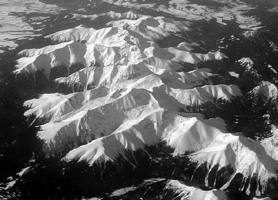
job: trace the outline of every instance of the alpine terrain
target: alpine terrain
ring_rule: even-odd
[[[149,199],[204,200],[278,199],[278,3],[274,0],[148,0],[15,0],[5,1],[0,4],[0,85],[0,116],[1,120],[0,137],[0,195],[1,199],[88,199],[92,200]]]

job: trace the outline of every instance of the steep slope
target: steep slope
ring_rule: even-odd
[[[64,137],[74,140],[81,137],[80,141],[89,141],[101,135],[107,135],[127,120],[133,120],[145,114],[141,111],[154,110],[160,108],[177,111],[192,106],[199,106],[207,102],[214,102],[216,98],[228,101],[234,96],[242,95],[235,85],[205,85],[209,78],[215,76],[206,69],[199,69],[187,72],[180,71],[183,67],[182,63],[194,64],[211,60],[218,60],[224,57],[221,53],[197,54],[191,53],[175,48],[169,48],[163,49],[158,46],[145,35],[150,35],[154,30],[149,31],[149,27],[156,27],[160,30],[159,25],[166,23],[161,19],[141,18],[135,21],[131,20],[118,27],[109,27],[92,32],[87,42],[67,42],[37,50],[26,50],[23,54],[27,56],[19,59],[17,73],[33,73],[42,70],[48,78],[53,67],[69,66],[77,62],[83,64],[84,68],[67,76],[70,70],[62,77],[55,80],[59,82],[63,81],[69,85],[78,83],[87,90],[66,95],[56,94],[47,94],[38,99],[27,101],[24,105],[33,107],[26,114],[34,114],[42,118],[50,118],[49,123],[42,126],[40,137],[47,140],[52,145],[53,140],[62,141],[66,144],[70,143]],[[93,124],[103,124],[108,124],[98,127],[105,127],[111,131],[97,130]],[[80,35],[76,29],[73,33]],[[134,33],[131,29],[140,30]],[[89,134],[94,129],[95,134]],[[68,36],[68,30],[64,35]]]
[[[267,155],[263,148],[259,143],[243,137],[223,132],[211,124],[211,122],[204,121],[194,117],[187,117],[177,116],[172,113],[163,113],[159,111],[134,124],[125,124],[110,135],[101,138],[79,147],[69,152],[65,158],[68,161],[74,160],[85,161],[92,165],[96,162],[98,163],[116,160],[119,155],[129,151],[134,151],[147,145],[155,144],[160,140],[166,141],[166,145],[173,149],[173,156],[181,155],[188,153],[191,158],[199,163],[199,166],[205,162],[210,172],[216,166],[219,170],[225,167],[230,167],[234,170],[230,175],[229,181],[221,189],[227,188],[237,174],[242,174],[244,178],[241,183],[239,190],[243,190],[249,177],[257,177],[257,181],[255,185],[257,196],[265,192],[268,180],[276,177],[276,172],[278,168],[278,162]],[[164,125],[165,129],[158,128],[160,123]],[[245,191],[250,193],[250,184]],[[207,178],[210,176],[208,172]],[[206,185],[208,183],[206,178]]]
[[[106,198],[99,198],[102,199],[112,200],[121,199],[133,199],[139,196],[142,198],[161,199],[169,199],[192,200],[206,199],[213,200],[224,200],[228,199],[227,195],[225,192],[218,190],[211,190],[207,191],[194,187],[185,185],[184,183],[176,180],[156,179],[145,180],[143,183],[135,187],[135,186],[127,188],[123,188],[115,191]],[[92,198],[94,199],[89,200],[96,200],[96,198]]]
[[[154,18],[147,17],[136,20],[125,20],[116,26],[95,30],[80,27],[55,34],[49,37],[57,40],[56,37],[61,38],[58,41],[67,41],[59,44],[39,49],[26,50],[20,54],[27,56],[18,60],[16,73],[31,72],[43,70],[48,78],[51,68],[58,67],[64,65],[69,67],[75,63],[80,63],[86,66],[96,65],[107,66],[114,64],[119,64],[123,65],[130,64],[137,64],[140,62],[144,62],[148,64],[153,65],[159,68],[169,67],[174,68],[181,68],[181,63],[196,64],[203,61],[216,60],[224,59],[224,55],[219,52],[205,54],[193,53],[187,52],[173,47],[162,49],[157,46],[152,40],[166,36],[167,31],[182,31],[183,24],[177,24],[165,21],[164,18]]]
[[[33,74],[35,80],[37,73],[42,72],[47,79],[73,88],[72,92],[68,94],[54,93],[42,95],[38,98],[26,101],[24,105],[30,107],[26,115],[34,115],[39,119],[45,119],[38,136],[43,140],[46,154],[57,156],[68,162],[76,161],[85,162],[91,166],[116,165],[120,156],[136,168],[136,164],[129,160],[130,155],[139,150],[162,143],[172,151],[168,153],[171,158],[187,155],[192,161],[197,163],[196,171],[201,165],[205,165],[208,171],[205,176],[204,186],[211,187],[216,187],[215,182],[208,184],[208,179],[212,170],[217,168],[216,174],[225,169],[227,176],[225,182],[221,185],[222,189],[228,189],[231,183],[236,179],[237,175],[242,175],[238,189],[249,194],[264,195],[269,189],[269,182],[277,179],[278,161],[268,155],[260,143],[233,133],[227,133],[224,121],[218,118],[204,119],[204,115],[189,112],[190,109],[197,108],[209,103],[215,106],[220,102],[230,102],[233,98],[242,96],[241,90],[235,84],[213,84],[213,79],[222,76],[212,72],[209,68],[198,68],[201,63],[221,61],[227,57],[219,51],[209,52],[204,54],[187,51],[179,45],[175,47],[162,48],[156,42],[174,33],[188,30],[188,23],[171,20],[165,17],[153,17],[141,15],[133,15],[129,13],[126,20],[124,16],[116,17],[117,20],[106,23],[107,27],[99,29],[87,28],[81,26],[52,34],[46,37],[58,43],[44,48],[21,51],[22,58],[18,59],[16,74],[20,75]],[[200,197],[213,194],[199,191],[191,193],[191,188],[189,193],[196,199]],[[248,60],[239,61],[248,64]],[[260,93],[260,88],[253,90]],[[60,73],[54,73],[59,68]],[[255,178],[255,183],[250,181]]]

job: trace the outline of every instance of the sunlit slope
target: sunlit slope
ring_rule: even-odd
[[[146,180],[141,184],[131,187],[124,188],[117,190],[113,192],[108,196],[104,199],[110,200],[115,199],[134,199],[139,196],[142,198],[161,199],[171,199],[192,200],[198,200],[202,199],[215,200],[224,200],[228,199],[228,195],[223,191],[214,189],[215,190],[202,190],[196,187],[189,186],[180,181],[168,179],[158,178],[156,179],[150,179]],[[90,200],[95,200],[98,198],[87,199]]]
[[[233,172],[230,176],[229,180],[221,189],[225,189],[229,187],[229,183],[235,178],[236,174],[241,174],[245,177],[242,181],[241,185],[239,189],[243,189],[247,185],[247,192],[250,192],[248,177],[257,177],[256,191],[258,195],[265,192],[265,187],[269,179],[276,178],[276,173],[278,162],[267,155],[263,148],[259,143],[243,137],[224,132],[217,128],[210,122],[193,117],[184,117],[176,115],[172,113],[162,113],[162,111],[158,111],[153,114],[147,116],[135,124],[129,122],[116,130],[110,135],[95,140],[85,145],[79,147],[71,151],[66,155],[65,160],[71,161],[72,160],[85,161],[92,165],[96,163],[100,163],[110,161],[114,161],[120,154],[124,155],[129,151],[134,151],[145,146],[154,144],[161,140],[166,142],[166,145],[173,149],[173,156],[183,155],[188,152],[191,159],[201,164],[206,163],[209,171],[218,166],[218,171],[223,167],[232,167]],[[161,123],[165,127],[164,129],[158,128]],[[210,176],[207,173],[207,178]]]
[[[109,162],[117,162],[118,157],[128,158],[127,154],[161,143],[172,149],[170,156],[188,155],[194,161],[198,163],[197,168],[202,164],[206,165],[210,172],[215,166],[219,170],[231,167],[232,171],[229,175],[229,180],[221,187],[226,190],[237,174],[243,174],[239,190],[244,190],[248,193],[255,190],[257,195],[266,192],[268,181],[277,178],[278,162],[269,156],[258,142],[245,138],[239,134],[227,133],[224,121],[218,118],[212,119],[206,119],[200,114],[195,114],[187,112],[190,108],[199,107],[207,103],[217,105],[218,101],[230,102],[233,98],[242,96],[240,89],[234,84],[212,84],[212,79],[221,75],[213,73],[209,68],[198,68],[198,64],[210,61],[219,61],[225,59],[225,55],[218,51],[204,54],[186,51],[181,45],[177,47],[161,48],[155,41],[164,38],[173,33],[187,30],[187,23],[173,21],[163,17],[136,16],[129,13],[124,16],[129,18],[112,21],[105,28],[97,29],[78,27],[53,34],[47,37],[58,43],[39,49],[32,49],[21,52],[22,57],[18,61],[15,73],[25,75],[31,74],[35,76],[38,72],[42,72],[46,78],[59,84],[63,84],[73,88],[71,93],[67,94],[58,93],[42,94],[39,98],[26,101],[25,105],[31,107],[25,115],[35,115],[38,119],[45,119],[38,136],[45,141],[45,153],[52,155],[59,155],[66,161],[84,161],[91,165],[105,164]],[[66,69],[54,78],[50,76],[51,71],[58,68]],[[251,186],[250,179],[256,177],[256,184]],[[79,68],[74,69],[74,64],[80,64]],[[206,178],[204,185],[209,185]]]

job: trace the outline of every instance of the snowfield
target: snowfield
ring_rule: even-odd
[[[0,134],[0,161],[4,163],[0,175],[0,198],[45,199],[89,199],[93,200],[138,199],[215,200],[260,199],[277,198],[278,176],[278,43],[275,7],[271,0],[267,2],[243,0],[105,0],[4,0],[0,5],[0,56],[0,83],[4,84],[0,88],[0,110],[5,123],[3,138]],[[3,177],[7,179],[4,185],[1,181]]]
[[[232,173],[221,189],[226,189],[238,173],[243,175],[242,182],[238,186],[240,191],[244,189],[249,194],[253,189],[258,196],[266,192],[269,179],[277,179],[278,161],[266,152],[260,143],[236,134],[226,132],[225,123],[221,118],[204,119],[202,114],[186,112],[190,108],[199,107],[208,102],[215,104],[220,100],[228,102],[234,98],[242,95],[240,89],[235,85],[211,84],[211,79],[221,75],[212,73],[209,68],[198,68],[191,70],[192,66],[196,66],[200,63],[220,61],[227,58],[221,51],[208,52],[204,54],[192,52],[180,45],[164,48],[160,47],[156,42],[173,34],[187,31],[189,26],[186,22],[171,20],[165,17],[153,17],[128,13],[110,13],[106,16],[116,19],[106,24],[105,28],[97,29],[80,26],[51,34],[45,37],[52,40],[55,44],[38,49],[30,49],[19,52],[22,57],[18,59],[15,74],[32,75],[35,81],[37,72],[42,72],[46,78],[59,84],[64,84],[72,88],[72,92],[68,94],[55,93],[43,94],[38,98],[26,101],[24,105],[31,108],[24,114],[47,120],[42,126],[38,136],[45,141],[45,152],[49,155],[62,155],[65,161],[86,161],[90,166],[108,162],[116,162],[118,157],[122,156],[128,160],[126,154],[163,142],[173,150],[171,156],[188,155],[193,161],[198,163],[197,168],[203,164],[207,165],[208,173],[205,179],[204,185],[209,186],[208,179],[210,171],[217,166],[219,170],[228,167],[232,168]],[[213,193],[192,192],[186,193],[186,189],[180,194],[195,196],[189,199],[199,199],[199,196],[210,196],[204,199],[217,199]],[[263,93],[268,84],[264,83],[254,89],[254,93]],[[60,68],[65,70],[53,78],[51,72]],[[256,177],[256,185],[251,187],[250,178]],[[176,187],[177,182],[169,182],[167,187]],[[72,70],[74,64],[79,64],[79,69]],[[225,195],[220,194],[221,198],[226,199]]]

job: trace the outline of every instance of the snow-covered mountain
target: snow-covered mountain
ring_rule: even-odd
[[[44,36],[48,44],[40,48],[24,49],[19,52],[14,72],[16,77],[30,81],[34,86],[42,81],[54,87],[49,91],[42,87],[36,97],[26,100],[23,105],[29,109],[25,113],[26,117],[34,116],[40,123],[38,135],[43,142],[43,150],[46,157],[57,158],[66,163],[85,163],[91,169],[101,171],[110,167],[119,171],[118,177],[125,172],[119,166],[129,164],[135,170],[142,165],[138,152],[143,152],[144,156],[161,163],[163,171],[171,161],[179,160],[179,166],[191,166],[190,172],[181,173],[180,177],[163,177],[164,172],[156,171],[157,179],[149,179],[140,184],[134,181],[135,186],[116,191],[105,198],[109,199],[132,198],[147,188],[156,188],[152,193],[156,196],[159,189],[163,191],[162,198],[191,199],[229,199],[229,191],[241,192],[252,197],[274,196],[278,182],[278,163],[275,126],[271,111],[254,113],[272,128],[271,137],[260,139],[245,136],[246,128],[238,131],[228,124],[232,121],[234,126],[241,127],[241,118],[247,118],[248,124],[252,123],[253,116],[247,116],[229,113],[235,120],[224,118],[227,113],[222,108],[226,105],[232,105],[237,101],[250,103],[251,108],[262,102],[263,106],[276,105],[277,97],[276,66],[267,63],[266,76],[258,64],[258,60],[249,57],[247,52],[238,59],[229,57],[228,44],[223,45],[227,39],[230,42],[247,41],[253,43],[264,24],[258,19],[247,14],[257,7],[243,1],[211,1],[208,5],[198,1],[171,1],[162,3],[139,1],[111,1],[101,3],[92,1],[88,5],[98,7],[103,5],[124,8],[122,12],[117,12],[112,9],[106,12],[98,11],[87,13],[81,10],[65,17],[66,19],[89,20],[92,25],[80,25],[63,29]],[[205,33],[201,26],[212,21],[220,27],[234,26],[238,39],[234,35],[230,37],[207,39],[214,36]],[[219,112],[211,116],[206,112],[212,107]],[[253,112],[234,107],[240,113]],[[275,51],[275,44],[268,41],[268,45]],[[248,86],[244,87],[249,79],[253,79]],[[219,37],[223,33],[215,33],[215,37]],[[68,90],[60,91],[61,86]],[[155,147],[155,152],[148,151]],[[98,21],[101,25],[95,26]]]
[[[208,102],[216,104],[218,100],[229,101],[237,96],[241,96],[241,91],[236,85],[212,84],[210,78],[221,75],[212,73],[209,68],[203,68],[191,70],[190,66],[209,61],[217,61],[225,59],[225,55],[219,51],[203,54],[190,52],[180,47],[161,48],[155,41],[164,38],[174,33],[188,30],[186,23],[173,21],[164,17],[139,16],[130,12],[121,14],[115,14],[116,20],[108,23],[107,27],[100,29],[86,28],[81,26],[52,34],[46,37],[58,43],[38,49],[24,50],[21,54],[15,73],[20,74],[32,74],[36,80],[36,73],[41,70],[49,80],[52,69],[65,68],[63,72],[53,79],[59,84],[63,83],[69,86],[79,85],[79,90],[66,94],[55,93],[42,95],[38,98],[26,101],[25,105],[30,107],[26,115],[34,114],[39,118],[44,118],[48,120],[40,128],[39,137],[45,141],[45,151],[50,154],[63,155],[66,161],[84,161],[91,165],[109,162],[116,162],[119,156],[165,141],[165,144],[173,149],[173,156],[188,154],[199,165],[206,163],[209,170],[217,166],[219,171],[224,167],[231,167],[234,171],[229,174],[230,178],[221,188],[228,188],[230,183],[238,173],[244,177],[238,190],[245,188],[247,193],[254,189],[257,195],[264,194],[269,180],[277,178],[278,162],[266,153],[260,143],[244,137],[226,132],[224,121],[218,118],[205,120],[202,114],[187,113],[186,110],[193,107],[199,107]],[[253,188],[247,180],[256,176],[257,182]],[[74,64],[80,64],[80,69],[75,70],[71,69]],[[260,93],[263,89],[255,88],[254,92]],[[206,179],[204,184],[208,184]]]
[[[211,190],[207,191],[194,187],[185,185],[181,182],[176,180],[156,179],[148,179],[138,186],[125,188],[115,191],[108,197],[105,199],[119,199],[117,198],[128,199],[137,198],[139,195],[143,198],[154,198],[152,199],[159,198],[170,199],[175,198],[187,200],[187,199],[194,200],[204,199],[215,200],[219,199],[224,200],[228,199],[227,195],[224,191],[216,190]],[[97,200],[95,197],[89,200]],[[149,189],[154,188],[156,189]],[[141,193],[144,192],[144,194]]]

